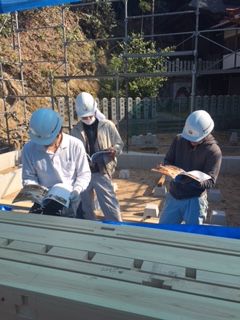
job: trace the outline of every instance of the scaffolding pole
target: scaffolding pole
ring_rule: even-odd
[[[124,37],[119,37],[79,40],[68,40],[66,32],[65,9],[70,6],[61,6],[62,22],[51,26],[40,26],[37,28],[29,28],[27,29],[19,28],[18,17],[18,13],[11,15],[12,23],[14,49],[18,51],[18,63],[20,70],[21,94],[14,96],[18,99],[22,99],[24,106],[24,122],[27,123],[26,112],[26,99],[34,97],[51,97],[52,105],[54,109],[55,99],[59,97],[64,97],[68,111],[69,129],[72,126],[70,114],[69,101],[70,92],[69,85],[69,80],[80,79],[91,80],[112,78],[116,80],[117,113],[118,121],[120,117],[119,112],[119,81],[125,80],[125,108],[127,131],[127,149],[128,147],[128,134],[129,130],[128,107],[129,80],[138,77],[181,77],[191,77],[191,98],[190,111],[194,110],[195,105],[197,82],[198,76],[212,74],[225,74],[229,73],[236,74],[240,73],[240,69],[226,70],[199,70],[198,59],[198,53],[199,39],[202,38],[230,52],[235,54],[235,58],[234,62],[236,67],[237,55],[240,53],[236,50],[232,50],[221,44],[205,36],[204,33],[221,32],[227,31],[240,30],[240,27],[220,28],[204,30],[199,30],[199,17],[200,13],[199,0],[197,1],[196,8],[192,10],[173,12],[155,13],[155,0],[152,0],[152,9],[150,14],[131,16],[128,15],[128,0],[123,0],[124,7]],[[146,19],[151,19],[151,34],[142,36],[146,39],[149,38],[153,39],[172,36],[176,37],[179,36],[189,35],[188,39],[193,38],[193,46],[192,50],[184,51],[178,51],[167,53],[160,52],[151,55],[145,54],[142,55],[138,53],[128,54],[127,44],[123,57],[125,68],[123,73],[116,74],[112,74],[85,76],[69,75],[68,46],[70,45],[87,42],[116,41],[123,41],[126,45],[129,41],[129,20]],[[46,29],[48,28],[56,29],[62,27],[63,59],[51,61],[26,61],[22,56],[20,33],[34,30]],[[161,72],[153,73],[149,72],[141,73],[128,73],[128,59],[133,58],[147,58],[145,57],[158,58],[159,56],[180,57],[185,55],[193,57],[193,69],[189,71],[185,70],[173,72]],[[50,87],[50,94],[40,95],[35,95],[26,93],[24,82],[24,65],[32,63],[60,63],[64,68],[64,76],[55,76],[53,71],[49,77]],[[158,17],[167,17],[180,15],[184,16],[189,14],[195,14],[195,25],[194,30],[183,32],[162,33],[157,34],[154,27]],[[57,94],[54,89],[55,78],[64,81],[66,92],[65,94]],[[97,5],[98,1],[93,1],[86,3],[71,4],[71,7],[81,7],[89,5]],[[7,113],[7,107],[6,102],[8,97],[15,97],[11,94],[6,97],[3,95],[3,105]],[[1,80],[2,86],[6,80],[2,76]],[[9,131],[7,129],[8,141],[10,141]],[[122,0],[113,0],[110,2],[118,2]],[[8,118],[6,118],[7,126],[8,129]]]
[[[198,67],[198,50],[199,32],[199,0],[197,0],[196,15],[195,29],[194,46],[194,61],[192,73],[192,82],[191,95],[191,99],[190,112],[193,112],[195,106],[196,88],[197,77]]]

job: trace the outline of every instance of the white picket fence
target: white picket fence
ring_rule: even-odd
[[[118,123],[126,118],[126,107],[128,112],[127,116],[130,121],[141,120],[164,120],[163,115],[169,114],[168,115],[167,119],[175,120],[186,116],[190,110],[191,97],[169,98],[162,97],[154,98],[144,98],[142,99],[138,97],[134,99],[130,97],[127,100],[121,96],[118,101],[115,97],[108,99],[109,98],[97,99],[99,108],[106,117],[106,118],[111,119],[114,123]],[[235,120],[240,118],[240,95],[213,95],[211,96],[196,96],[195,105],[194,109],[203,109],[209,112],[213,117],[222,121],[229,121],[231,118]],[[67,108],[64,98],[60,98],[58,101],[58,111],[63,118],[66,125],[70,124],[74,125],[77,119],[74,112],[75,104],[74,99],[69,99],[69,111]]]
[[[222,116],[236,117],[239,118],[240,114],[240,96],[238,95],[220,95],[216,96],[216,95],[209,96],[205,95],[206,96],[197,96],[196,98],[195,109],[204,109],[209,112],[213,116],[221,117]]]
[[[127,102],[128,108],[128,118],[131,119],[134,117],[136,119],[148,119],[155,118],[157,114],[156,108],[157,98],[144,98],[142,99],[138,97],[135,99],[129,97]],[[126,115],[126,99],[120,96],[118,103],[116,98],[110,98],[112,99],[105,98],[101,99],[96,99],[100,110],[106,117],[116,123],[124,119]],[[76,119],[74,117],[74,105],[75,103],[73,99],[69,99],[69,114],[66,109],[67,107],[65,103],[65,99],[61,97],[58,101],[58,110],[63,119],[67,122],[68,120],[68,114],[70,117],[70,122],[74,123]]]

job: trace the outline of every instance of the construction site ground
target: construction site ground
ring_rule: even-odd
[[[113,181],[117,185],[117,189],[116,193],[120,203],[122,215],[124,221],[128,221],[143,222],[143,217],[144,209],[148,203],[159,204],[160,212],[165,198],[158,198],[153,196],[153,188],[156,186],[160,176],[157,174],[148,170],[137,170],[129,169],[130,175],[129,179],[119,179],[119,171],[116,171]],[[217,184],[216,188],[220,190],[222,198],[220,202],[213,202],[209,201],[209,215],[212,210],[218,210],[225,211],[227,218],[227,222],[229,226],[240,226],[240,173],[236,175],[220,175]],[[3,203],[11,205],[15,193],[0,200]],[[17,208],[26,207],[26,209],[31,206],[31,202],[15,204]],[[147,218],[145,222],[157,223],[159,218]],[[97,211],[97,215],[101,219],[102,215],[101,212]],[[24,213],[28,211],[19,209]]]
[[[138,170],[130,169],[129,171],[130,175],[128,179],[119,179],[119,170],[116,171],[113,178],[113,182],[116,183],[117,187],[116,193],[119,200],[123,219],[125,221],[132,221],[139,222],[143,221],[143,217],[144,209],[148,203],[159,204],[160,212],[164,202],[164,198],[157,198],[153,196],[153,188],[157,185],[160,175],[149,170]],[[240,172],[232,175],[221,174],[219,175],[216,187],[221,193],[221,200],[218,202],[213,202],[209,201],[209,216],[212,210],[218,210],[225,211],[228,226],[240,226]],[[240,156],[240,146],[238,145],[233,146],[229,142],[230,133],[214,133],[221,147],[224,156]],[[146,152],[151,152],[163,154],[165,153],[174,134],[165,134],[158,137],[159,139],[159,147],[154,149],[148,148],[137,148],[131,146],[131,150]],[[11,204],[11,202],[15,194],[6,196],[4,199],[1,199],[1,203]],[[147,218],[145,222],[157,223],[159,219],[157,218]],[[19,203],[19,205],[27,208],[32,204],[28,202],[29,203]],[[97,211],[97,215],[101,219],[102,216],[101,212]]]
[[[128,180],[118,179],[114,179],[118,186],[117,195],[120,202],[123,219],[127,221],[142,221],[144,209],[147,203],[155,203],[160,205],[160,213],[165,198],[157,198],[153,196],[153,189],[156,185],[159,178],[157,174],[146,170],[130,170],[130,177]],[[225,212],[227,219],[227,224],[230,226],[240,226],[240,173],[236,175],[220,175],[217,183],[216,188],[220,190],[222,198],[220,202],[213,202],[209,201],[209,216],[212,210],[220,210]],[[145,222],[158,222],[158,218],[145,219]]]

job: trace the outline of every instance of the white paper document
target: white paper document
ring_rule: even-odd
[[[91,156],[87,155],[88,158],[91,163],[98,163],[100,160],[100,162],[102,161],[104,156],[106,155],[110,155],[111,153],[111,151],[107,150],[100,150],[102,151],[98,151],[92,154]]]
[[[182,175],[187,176],[191,178],[200,182],[202,182],[206,180],[211,179],[211,176],[203,172],[198,170],[194,170],[190,171],[187,172],[180,168],[172,165],[160,165],[155,168],[152,169],[152,171],[155,171],[167,176],[169,176],[173,179],[174,179],[178,176]]]
[[[53,200],[63,205],[63,206],[68,208],[70,204],[70,195],[72,191],[72,186],[66,186],[68,185],[61,183],[59,183],[48,189],[45,187],[35,184],[29,184],[24,186],[14,199],[13,203],[22,201],[26,201],[29,200],[37,203],[44,207],[47,203],[48,201]]]

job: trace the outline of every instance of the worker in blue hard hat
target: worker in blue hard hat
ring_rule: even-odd
[[[159,224],[178,224],[182,223],[195,225],[200,224],[206,220],[208,207],[207,194],[207,190],[215,186],[221,165],[222,157],[221,151],[213,135],[211,134],[214,128],[214,122],[209,113],[204,110],[199,110],[192,112],[187,118],[182,133],[175,137],[164,159],[164,165],[172,165],[180,168],[186,171],[198,170],[208,175],[207,179],[202,181],[197,181],[187,176],[183,175],[176,176],[170,183],[169,189],[162,212],[160,216]]]
[[[65,184],[68,189],[71,190],[70,199],[71,203],[70,208],[62,210],[62,206],[52,200],[46,207],[42,207],[35,203],[30,212],[57,215],[75,216],[80,199],[80,195],[87,187],[91,178],[91,174],[85,150],[81,141],[67,134],[62,131],[62,119],[58,113],[48,108],[42,108],[32,113],[29,125],[29,131],[30,141],[24,146],[22,154],[22,175],[23,185],[30,184],[37,184],[50,189],[55,185],[61,183]]]

